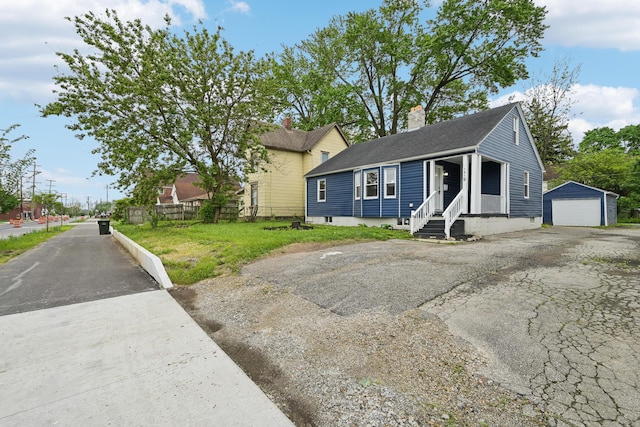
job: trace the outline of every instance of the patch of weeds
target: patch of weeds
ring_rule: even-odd
[[[453,368],[452,371],[454,375],[458,376],[464,374],[466,371],[466,369],[464,365],[460,363],[456,363]]]
[[[366,378],[359,381],[359,385],[364,388],[367,388],[374,385],[379,385],[379,383],[377,380],[373,380],[370,378]]]
[[[640,267],[640,259],[613,258],[595,257],[591,259],[595,262],[603,264],[607,264],[611,265],[616,268],[625,269],[636,268]]]
[[[164,248],[166,249],[161,249],[154,251],[155,254],[159,256],[164,255],[171,254],[169,253],[174,253],[176,250],[172,248]]]

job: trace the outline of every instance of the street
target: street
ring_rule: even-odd
[[[133,259],[117,244],[111,241],[111,235],[99,235],[97,221],[75,224],[73,229],[59,235],[43,243],[0,267],[0,315],[29,311],[158,289],[156,282],[135,263]],[[8,229],[6,225],[1,228],[3,232],[18,230],[34,230],[44,227],[33,224],[28,227],[17,229]],[[104,243],[102,250],[97,254],[94,248],[96,239],[101,239]]]
[[[39,224],[38,221],[26,221],[19,226],[21,227],[16,227],[12,224],[6,223],[0,224],[0,239],[8,238],[10,236],[18,236],[35,231],[41,230],[46,228],[48,224]],[[58,221],[59,222],[50,222],[48,227],[58,226],[62,224]],[[63,224],[65,225],[69,224],[69,221],[64,221]]]

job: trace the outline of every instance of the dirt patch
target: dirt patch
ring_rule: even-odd
[[[195,310],[196,292],[195,290],[189,287],[176,287],[168,291],[176,299],[185,310],[190,311]]]

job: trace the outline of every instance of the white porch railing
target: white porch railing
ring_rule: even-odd
[[[481,211],[483,214],[488,213],[486,214],[502,213],[502,196],[498,195],[493,195],[481,194]]]
[[[436,206],[436,200],[437,192],[433,192],[416,210],[412,211],[410,221],[410,230],[411,234],[413,234],[422,228],[429,220],[433,216],[435,212]]]
[[[465,191],[460,191],[446,209],[442,213],[445,223],[444,231],[447,239],[450,238],[450,230],[456,219],[460,216],[463,211],[463,203],[465,195]]]

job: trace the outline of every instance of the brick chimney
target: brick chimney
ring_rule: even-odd
[[[285,117],[282,122],[282,126],[287,130],[291,130],[292,128],[292,121],[290,117]]]
[[[408,115],[408,122],[407,131],[417,130],[425,125],[426,118],[426,114],[421,105],[412,108],[411,109]]]

